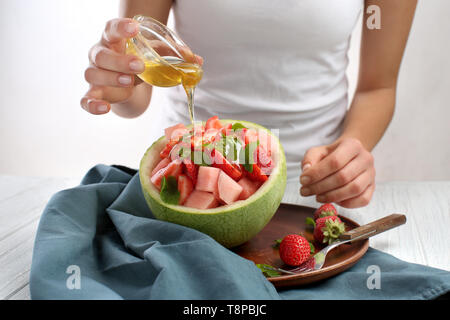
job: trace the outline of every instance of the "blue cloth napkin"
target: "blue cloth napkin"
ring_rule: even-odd
[[[141,190],[138,173],[128,168],[113,166],[98,165],[88,172],[80,185],[72,189],[62,191],[54,195],[43,212],[36,237],[30,276],[31,299],[256,299],[433,299],[450,291],[450,272],[415,264],[406,263],[380,251],[370,248],[364,257],[352,268],[332,278],[304,287],[291,288],[277,291],[254,264],[230,251],[205,234],[189,228],[155,219],[146,204]]]

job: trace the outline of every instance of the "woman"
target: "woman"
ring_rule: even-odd
[[[256,122],[270,128],[279,129],[280,138],[286,151],[289,180],[298,179],[300,172],[301,194],[305,196],[315,195],[318,202],[334,202],[343,207],[354,208],[368,205],[375,188],[375,168],[371,151],[383,135],[393,115],[395,105],[396,85],[400,65],[416,6],[416,0],[319,0],[299,0],[273,1],[269,0],[225,1],[197,0],[122,0],[120,10],[121,18],[108,21],[101,40],[89,52],[91,64],[84,74],[91,87],[81,101],[82,108],[93,114],[104,114],[110,111],[127,118],[137,117],[148,108],[153,88],[133,76],[143,71],[144,65],[138,58],[124,54],[125,40],[137,34],[137,26],[129,17],[139,14],[150,16],[166,24],[169,12],[173,8],[177,34],[205,61],[204,76],[196,92],[196,116],[204,120],[213,115]],[[350,36],[362,10],[365,14],[361,45],[360,71],[356,92],[348,110],[346,68]],[[188,122],[185,93],[178,87],[170,90],[171,105],[169,119],[174,122]],[[365,9],[374,4],[381,11],[381,29],[368,29],[365,22],[370,16]]]

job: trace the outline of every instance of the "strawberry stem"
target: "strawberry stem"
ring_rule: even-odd
[[[326,220],[325,225],[322,229],[322,232],[324,236],[323,243],[326,243],[331,244],[337,240],[341,234],[345,232],[345,227],[344,223],[338,220],[333,220],[330,219]]]

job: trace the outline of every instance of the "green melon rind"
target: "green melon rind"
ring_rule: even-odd
[[[226,247],[234,247],[246,242],[255,236],[270,220],[280,205],[286,186],[286,162],[283,148],[277,137],[263,127],[250,122],[231,120],[220,120],[224,123],[231,122],[240,122],[249,128],[262,129],[269,133],[279,147],[279,157],[275,160],[277,165],[264,185],[260,187],[256,193],[246,200],[237,201],[233,204],[212,209],[202,210],[164,203],[159,196],[159,192],[150,181],[150,173],[159,159],[159,152],[166,143],[165,137],[161,137],[147,150],[140,163],[140,181],[144,196],[152,212],[157,219],[174,223],[193,228],[207,234]]]

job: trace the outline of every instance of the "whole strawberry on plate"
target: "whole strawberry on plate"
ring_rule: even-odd
[[[326,203],[319,207],[314,213],[314,220],[316,220],[323,217],[330,216],[337,216],[338,214],[336,209],[333,204],[329,203]]]
[[[338,239],[341,234],[345,232],[345,226],[338,216],[332,215],[334,216],[327,216],[319,218],[316,221],[313,235],[315,240],[320,243],[330,244],[334,242]]]
[[[298,266],[304,262],[308,259],[310,255],[311,249],[310,245],[306,238],[297,234],[291,234],[284,237],[279,246],[279,251],[280,257],[285,264],[292,266]]]

